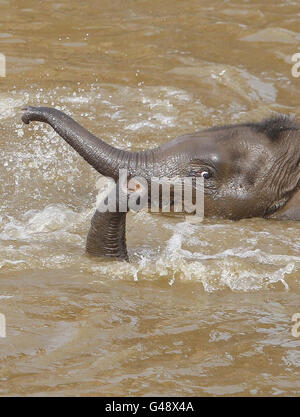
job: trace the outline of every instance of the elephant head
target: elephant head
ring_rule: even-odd
[[[26,107],[21,120],[27,124],[32,121],[46,122],[91,165],[101,174],[119,181],[119,169],[127,169],[129,177],[140,176],[149,181],[154,177],[203,177],[205,182],[204,193],[204,209],[205,217],[216,217],[236,220],[251,217],[271,217],[300,219],[300,125],[287,116],[278,116],[256,123],[248,123],[211,128],[197,133],[182,136],[152,150],[137,152],[130,152],[117,149],[92,134],[64,113],[54,108],[40,107]],[[128,259],[125,232],[126,212],[122,212],[118,209],[114,212],[96,212],[93,216],[87,242],[87,252],[92,255]]]

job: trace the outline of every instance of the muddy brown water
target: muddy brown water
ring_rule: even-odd
[[[260,119],[274,112],[292,113],[300,119],[300,79],[292,76],[291,56],[300,50],[300,5],[298,1],[140,1],[62,1],[0,0],[0,52],[7,58],[7,77],[0,79],[0,313],[5,314],[7,338],[0,338],[0,395],[222,395],[300,395],[300,338],[292,334],[292,314],[299,313],[300,243],[299,223],[252,219],[236,222],[207,220],[200,225],[187,223],[183,219],[142,213],[129,215],[128,236],[131,264],[92,260],[84,255],[85,240],[96,198],[99,175],[48,127],[41,124],[24,125],[19,121],[23,104],[55,106],[65,111],[109,143],[124,149],[148,149],[179,135],[213,125]]]

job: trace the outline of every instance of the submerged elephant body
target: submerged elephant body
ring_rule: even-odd
[[[41,107],[27,107],[22,117],[23,122],[27,124],[32,121],[46,122],[91,165],[101,174],[112,178],[117,182],[119,178],[119,169],[127,169],[128,179],[139,176],[150,182],[152,177],[203,177],[205,182],[204,193],[204,209],[205,217],[217,217],[236,220],[241,218],[258,217],[300,220],[300,125],[288,117],[282,115],[256,123],[249,123],[212,128],[193,134],[182,136],[154,149],[140,152],[129,152],[114,148],[89,132],[64,113],[53,108]],[[95,211],[87,240],[87,252],[92,255],[109,257],[128,260],[126,244],[126,212],[120,210],[120,201],[118,201],[115,213]]]

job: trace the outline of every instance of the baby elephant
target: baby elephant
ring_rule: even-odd
[[[300,220],[300,125],[289,117],[281,115],[257,122],[215,127],[179,137],[159,147],[147,151],[131,152],[116,149],[88,131],[66,114],[54,108],[26,106],[22,119],[25,124],[34,121],[47,123],[91,165],[101,174],[110,177],[118,183],[121,170],[127,170],[127,181],[134,177],[141,177],[150,184],[152,177],[163,178],[204,178],[204,217],[215,217],[235,220],[243,218],[257,217]],[[86,248],[88,253],[92,255],[128,260],[126,241],[126,215],[128,211],[124,206],[120,193],[117,193],[115,210],[111,211],[96,210],[91,222],[91,227],[88,234]],[[135,190],[139,187],[137,183]]]

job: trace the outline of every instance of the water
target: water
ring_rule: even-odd
[[[7,78],[0,78],[0,194],[0,312],[6,316],[7,337],[0,339],[0,395],[300,395],[300,339],[292,335],[292,315],[299,312],[300,242],[299,223],[250,219],[237,222],[205,220],[201,225],[185,223],[184,219],[140,213],[128,215],[127,231],[131,264],[86,258],[84,251],[85,241],[96,200],[99,175],[47,126],[40,124],[23,125],[20,120],[21,109],[25,104],[54,106],[70,114],[82,124],[108,142],[123,149],[149,149],[182,134],[219,124],[256,120],[275,112],[291,113],[300,119],[299,80],[291,75],[291,56],[300,50],[298,29],[300,10],[298,2],[228,1],[106,1],[85,3],[67,0],[38,3],[30,1],[0,0],[0,51],[7,57]]]

